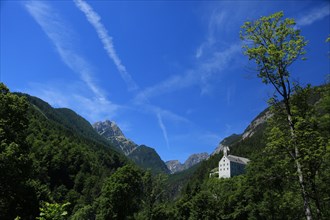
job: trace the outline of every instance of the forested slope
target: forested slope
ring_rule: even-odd
[[[69,109],[54,109],[48,104],[40,99],[23,94],[12,94],[5,85],[1,83],[0,104],[1,121],[0,126],[1,147],[0,156],[0,219],[13,219],[18,216],[23,219],[34,219],[41,214],[47,219],[100,219],[114,219],[120,216],[128,217],[139,211],[142,217],[145,209],[138,201],[147,199],[145,189],[147,185],[152,190],[154,177],[136,167],[122,154],[114,150],[107,141],[102,139],[94,130],[87,121]]]
[[[304,213],[302,208],[304,204],[299,186],[295,169],[285,147],[290,143],[284,139],[288,135],[279,132],[285,131],[285,123],[280,123],[278,118],[284,115],[277,113],[283,104],[279,103],[278,107],[267,110],[275,113],[267,122],[257,126],[252,136],[241,138],[227,144],[230,148],[230,154],[247,157],[251,160],[247,167],[247,174],[227,179],[209,178],[209,172],[218,165],[222,153],[213,155],[209,160],[203,162],[190,177],[173,207],[178,219],[304,219]],[[330,193],[328,185],[330,178],[330,147],[330,122],[329,118],[330,102],[330,84],[312,88],[308,87],[299,91],[292,97],[292,101],[299,111],[299,126],[303,126],[299,134],[299,143],[304,151],[300,159],[304,165],[304,169],[312,171],[304,176],[308,182],[306,189],[310,193],[313,215],[317,219],[328,219],[330,215],[329,211],[330,203],[329,197]]]

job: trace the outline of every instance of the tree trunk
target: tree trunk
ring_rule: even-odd
[[[280,71],[282,74],[278,74],[280,75],[281,86],[283,89],[283,93],[281,94],[284,99],[284,102],[287,115],[287,119],[290,127],[291,138],[294,145],[294,159],[297,171],[299,183],[301,190],[302,195],[304,202],[304,207],[305,215],[307,220],[312,220],[312,215],[310,205],[310,199],[306,189],[304,178],[299,160],[299,150],[297,142],[297,137],[296,139],[294,120],[293,122],[292,115],[290,101],[290,86],[289,82],[287,87],[285,81],[283,77],[283,72],[284,71]]]
[[[316,211],[317,215],[317,219],[322,219],[321,205],[318,191],[317,190],[315,182],[315,175],[314,178],[311,183],[313,192],[314,194],[315,199]]]
[[[291,136],[292,139],[295,146],[294,147],[294,153],[295,157],[294,159],[297,171],[299,183],[300,185],[302,195],[304,202],[304,207],[305,215],[307,220],[312,220],[312,215],[310,205],[310,201],[309,197],[307,193],[304,179],[303,174],[301,169],[301,165],[298,159],[299,155],[299,151],[298,147],[296,143],[296,138],[294,124],[292,120],[291,112],[290,111],[290,107],[287,102],[285,102],[288,116],[288,121],[290,126]]]

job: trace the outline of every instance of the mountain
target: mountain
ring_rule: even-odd
[[[270,112],[268,108],[255,117],[242,134],[233,134],[221,140],[219,144],[216,148],[211,154],[208,159],[204,160],[188,169],[184,170],[183,169],[183,164],[179,163],[179,161],[171,161],[165,162],[171,171],[174,170],[173,174],[169,177],[169,188],[171,192],[171,195],[174,199],[180,192],[184,192],[188,190],[190,186],[194,186],[201,185],[205,179],[209,178],[209,172],[215,167],[217,167],[218,163],[222,156],[221,152],[224,146],[230,147],[230,154],[237,155],[248,158],[252,157],[255,152],[260,151],[264,147],[266,143],[265,132],[267,124],[266,121],[270,116]],[[183,170],[182,172],[176,172],[175,169]]]
[[[93,127],[98,134],[106,139],[115,147],[136,163],[139,167],[146,169],[150,169],[152,173],[170,173],[165,163],[161,159],[157,152],[152,148],[142,145],[140,146],[135,143],[126,137],[116,123],[108,120],[102,122],[97,122],[93,124]]]
[[[256,117],[249,125],[245,130],[242,135],[242,138],[243,140],[249,137],[251,137],[255,134],[257,130],[263,127],[263,126],[266,122],[272,115],[269,108],[267,108]]]
[[[171,174],[173,174],[184,170],[183,167],[184,165],[177,160],[171,160],[169,161],[168,161],[165,163],[167,167],[171,172]]]
[[[187,169],[195,165],[196,164],[200,163],[200,162],[209,158],[209,154],[205,152],[204,153],[200,153],[191,155],[185,162],[184,164],[184,168]]]
[[[222,150],[224,147],[228,147],[228,146],[241,140],[242,139],[242,135],[234,134],[231,135],[223,139],[216,148],[211,154],[212,155],[219,154]]]
[[[114,146],[110,145],[108,141],[99,135],[88,121],[70,109],[66,108],[55,108],[51,107],[48,103],[39,98],[27,94],[15,93],[20,96],[24,96],[28,101],[31,106],[32,106],[33,110],[40,114],[43,118],[50,122],[55,123],[63,129],[70,131],[70,132],[101,144],[117,151]]]
[[[42,202],[54,202],[61,203],[65,201],[70,203],[70,215],[75,209],[79,214],[79,209],[95,203],[101,194],[102,187],[108,178],[120,168],[129,163],[128,158],[112,148],[108,141],[101,137],[86,120],[70,109],[54,108],[39,98],[19,93],[10,93],[3,89],[0,95],[1,110],[0,119],[0,125],[1,135],[5,134],[5,138],[1,140],[1,156],[0,163],[2,168],[0,182],[1,187],[0,206],[0,219],[13,219],[18,216],[22,219],[34,219],[39,215]],[[20,114],[15,116],[18,110]]]
[[[116,124],[117,123],[107,120],[103,122],[97,122],[93,124],[93,128],[94,128],[96,132],[106,139],[110,141],[110,143],[124,153],[126,156],[132,153],[138,146],[137,144],[136,144],[132,141],[126,138],[121,130]]]
[[[205,152],[204,153],[200,153],[191,155],[182,165],[178,160],[171,160],[166,162],[166,163],[167,168],[171,171],[172,175],[174,173],[180,172],[184,170],[188,169],[193,166],[199,163],[204,160],[208,159],[209,158],[209,154]]]
[[[251,138],[253,136],[265,128],[266,122],[271,116],[271,114],[269,108],[267,108],[262,112],[255,118],[252,121],[244,131],[242,134],[233,134],[223,139],[216,148],[211,154],[212,155],[219,154],[225,146],[228,147],[234,146],[236,144],[242,141],[243,140]]]
[[[144,145],[142,145],[138,147],[127,156],[131,159],[139,166],[145,169],[150,169],[152,173],[156,174],[157,173],[169,173],[169,171],[167,167],[158,154],[153,148],[148,147]]]

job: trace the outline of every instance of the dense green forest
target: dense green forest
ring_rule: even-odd
[[[180,173],[171,175],[154,173],[140,168],[120,153],[104,139],[96,133],[87,121],[69,109],[55,109],[42,100],[25,94],[11,93],[4,84],[0,82],[0,219],[126,219],[330,219],[330,83],[315,88],[310,86],[303,87],[291,82],[287,67],[304,53],[303,48],[306,44],[299,31],[294,28],[294,21],[290,19],[282,20],[282,12],[243,25],[241,36],[243,40],[249,40],[254,43],[244,46],[248,58],[255,61],[262,81],[273,86],[277,93],[270,101],[270,108],[261,113],[270,112],[272,116],[268,121],[257,128],[252,136],[242,139],[236,135],[229,137],[225,142],[231,149],[231,154],[247,157],[251,160],[244,175],[223,179],[209,177],[210,171],[217,166],[222,154],[216,154],[200,164]]]

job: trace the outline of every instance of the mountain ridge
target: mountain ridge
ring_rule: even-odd
[[[107,120],[103,122],[97,122],[92,125],[95,130],[98,134],[106,139],[115,147],[120,151],[127,157],[133,161],[139,166],[145,169],[150,169],[152,173],[156,174],[157,173],[165,173],[167,174],[171,172],[167,167],[163,160],[159,156],[155,149],[152,148],[145,145],[139,145],[134,142],[126,137],[119,127],[114,121]]]
[[[238,143],[248,138],[251,138],[257,132],[264,127],[267,121],[272,115],[269,108],[266,108],[253,119],[243,132],[242,134],[233,134],[227,137],[220,141],[218,145],[211,154],[212,155],[218,154],[222,151],[224,147],[229,147]]]
[[[124,153],[127,156],[133,152],[138,146],[138,145],[134,143],[134,142],[127,138],[125,136],[121,130],[116,123],[108,120],[107,120],[103,122],[97,122],[92,125],[94,129],[98,134],[106,139],[118,149]]]
[[[170,160],[165,163],[167,167],[171,172],[171,174],[172,174],[183,171],[199,163],[204,160],[206,160],[209,158],[209,154],[205,152],[201,153],[197,153],[190,155],[187,159],[183,164],[181,163],[177,160]]]

